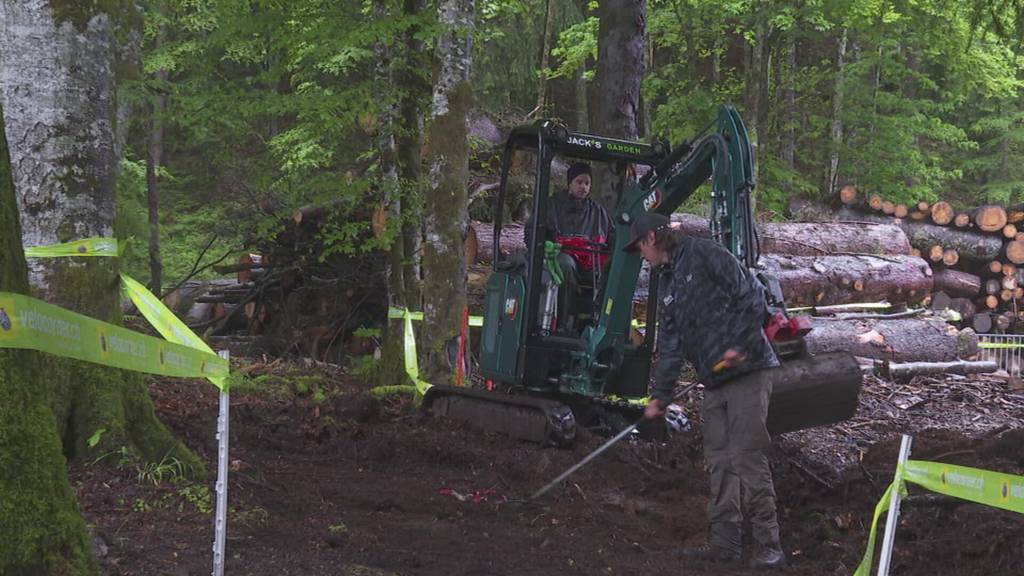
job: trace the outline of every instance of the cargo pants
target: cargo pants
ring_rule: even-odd
[[[710,472],[710,499],[708,507],[710,526],[709,543],[715,547],[737,553],[742,550],[741,534],[744,511],[750,521],[754,538],[763,548],[780,549],[778,525],[776,511],[776,497],[767,454],[771,441],[766,426],[771,386],[768,376],[769,368],[742,375],[721,385],[705,390],[703,404],[703,440],[705,456]]]

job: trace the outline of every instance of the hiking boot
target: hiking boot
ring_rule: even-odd
[[[749,564],[751,568],[767,569],[780,567],[786,564],[786,557],[782,550],[778,548],[764,548],[758,553],[752,557]]]
[[[690,548],[683,548],[679,550],[679,554],[685,558],[699,561],[721,563],[736,563],[740,561],[742,554],[738,551],[734,551],[708,544],[705,544],[698,547]]]

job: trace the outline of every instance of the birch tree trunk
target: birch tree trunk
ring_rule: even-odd
[[[797,56],[797,44],[794,31],[787,32],[786,47],[785,70],[780,76],[780,81],[785,83],[783,93],[785,126],[781,132],[782,142],[780,149],[780,156],[784,167],[791,171],[795,169],[796,129],[798,119],[796,107]]]
[[[472,96],[470,78],[474,0],[440,0],[438,4],[438,18],[441,28],[437,49],[438,68],[435,78],[428,142],[429,187],[426,196],[425,237],[423,249],[423,275],[424,321],[421,326],[423,366],[428,381],[436,385],[453,382],[454,369],[452,349],[456,349],[466,302],[466,267],[464,257],[464,241],[467,219],[467,188],[469,173],[468,159],[467,118]]]
[[[22,222],[22,239],[25,246],[42,246],[94,236],[113,236],[114,190],[119,156],[117,114],[115,70],[138,72],[133,60],[140,38],[141,17],[133,3],[99,4],[51,3],[41,0],[1,0],[0,7],[0,98],[6,114],[5,131],[11,146],[12,175]],[[73,458],[102,454],[126,445],[146,459],[174,458],[198,473],[203,465],[157,421],[145,384],[139,376],[89,364],[67,361],[48,362],[52,385],[48,392],[65,453]],[[116,258],[56,258],[30,261],[29,280],[33,294],[54,304],[107,322],[120,323],[118,262]],[[98,429],[105,429],[100,442],[90,447],[86,442]]]
[[[839,164],[840,158],[839,154],[843,136],[843,124],[842,120],[843,94],[844,87],[842,82],[847,43],[847,29],[844,28],[837,47],[837,60],[832,105],[832,114],[830,132],[830,150],[828,163],[826,167],[826,175],[827,197],[831,198],[836,195]]]
[[[645,54],[644,43],[646,23],[646,0],[610,0],[599,4],[598,62],[595,77],[594,108],[591,112],[590,130],[599,134],[625,139],[638,139],[641,110],[640,87],[645,71]],[[613,173],[609,165],[599,164],[593,167],[594,183],[592,194],[597,201],[610,210],[616,206],[625,175]]]
[[[60,437],[54,425],[46,395],[46,378],[39,368],[46,360],[41,353],[24,350],[0,349],[0,438],[4,439],[0,444],[0,535],[0,574],[98,574],[98,569],[92,559],[84,520],[79,515],[72,490],[67,478]],[[22,249],[21,233],[11,174],[7,142],[0,129],[0,292],[28,293],[27,271]],[[0,307],[0,329],[8,323],[7,311]],[[0,105],[0,126],[3,126],[3,111]]]
[[[147,200],[149,231],[149,240],[150,290],[155,294],[159,295],[162,291],[162,263],[160,247],[159,216],[158,171],[162,161],[163,143],[163,116],[166,106],[166,96],[159,94],[154,99],[152,106],[152,114],[147,159]],[[167,81],[168,75],[167,71],[161,70],[156,73],[156,77],[162,83]]]

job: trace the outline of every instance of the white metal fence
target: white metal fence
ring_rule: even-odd
[[[1020,378],[1024,364],[1024,335],[1010,334],[979,334],[979,360],[995,361],[1001,369],[1006,370],[1010,375]]]

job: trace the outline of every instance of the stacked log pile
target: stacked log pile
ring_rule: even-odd
[[[855,222],[889,227],[895,225],[904,231],[911,245],[911,253],[927,261],[932,270],[933,289],[929,299],[934,309],[954,309],[961,317],[963,324],[981,332],[1024,331],[1024,210],[1024,206],[1006,207],[989,204],[966,210],[957,210],[947,202],[919,202],[910,206],[892,203],[875,194],[863,199],[851,185],[841,190],[835,218],[840,223]]]
[[[759,226],[762,251],[761,265],[779,280],[788,303],[794,306],[808,306],[886,300],[894,304],[916,304],[927,298],[933,290],[932,270],[923,259],[911,255],[911,246],[905,233],[897,225],[881,226],[869,223],[766,223]],[[469,263],[491,261],[494,248],[492,224],[473,222],[469,226],[476,254],[466,253]],[[673,221],[691,236],[710,237],[707,219],[687,214],[672,214]],[[503,227],[500,251],[506,255],[516,250],[524,250],[522,226]],[[641,297],[647,292],[643,276],[638,289]]]
[[[934,295],[936,281],[962,291],[970,289],[972,278],[958,271],[941,269],[937,277],[929,262],[913,253],[913,247],[907,234],[897,221],[891,220],[885,224],[868,221],[797,223],[764,223],[758,225],[762,270],[778,279],[789,307],[814,307],[814,328],[807,338],[808,349],[813,352],[848,351],[860,356],[888,362],[947,362],[977,354],[977,340],[974,330],[960,330],[940,318],[917,313],[836,315],[835,305],[885,301],[897,308],[918,308]],[[711,237],[707,218],[688,214],[672,214],[672,221],[692,237]],[[492,225],[474,222],[468,229],[487,232],[476,235],[478,251],[475,261],[490,260],[494,250]],[[503,229],[500,253],[523,250],[521,227]],[[645,300],[648,281],[645,267],[638,281],[638,300]],[[482,291],[483,278],[478,282]]]

